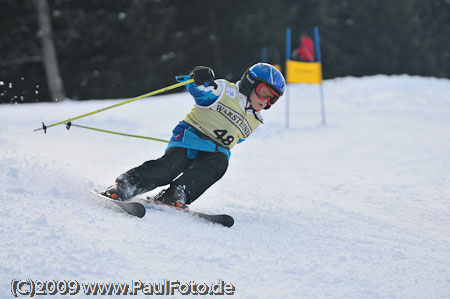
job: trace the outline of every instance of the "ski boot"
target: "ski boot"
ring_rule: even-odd
[[[162,191],[156,195],[153,199],[157,202],[160,202],[164,204],[176,207],[182,209],[188,209],[188,207],[186,203],[186,192],[184,186],[178,185],[174,186],[172,186],[167,189]]]
[[[117,191],[117,185],[115,184],[106,189],[105,191],[101,193],[102,195],[110,198],[114,200],[121,201],[123,201],[124,200],[120,197],[118,192]]]

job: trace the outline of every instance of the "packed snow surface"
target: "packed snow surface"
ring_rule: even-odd
[[[361,78],[348,77],[324,81],[326,124],[321,123],[319,86],[301,84],[289,86],[290,104],[290,126],[286,129],[285,112],[286,96],[264,114],[264,124],[247,140],[233,148],[228,173],[191,206],[192,210],[214,213],[227,213],[235,218],[235,226],[227,228],[173,211],[147,210],[147,215],[141,219],[122,213],[117,207],[90,194],[85,188],[106,188],[122,173],[148,160],[160,157],[166,148],[164,143],[95,132],[74,127],[67,131],[64,125],[49,128],[46,134],[32,131],[44,122],[48,125],[114,104],[120,100],[0,105],[0,298],[12,297],[11,284],[13,280],[100,282],[133,282],[161,283],[166,280],[210,285],[222,281],[235,286],[234,298],[450,298],[450,79],[379,75]],[[170,138],[172,129],[194,105],[188,92],[148,98],[78,120],[73,123],[110,130],[165,139]],[[75,297],[84,297],[82,289]]]

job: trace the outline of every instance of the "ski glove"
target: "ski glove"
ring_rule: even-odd
[[[190,78],[194,79],[194,82],[198,85],[202,85],[207,86],[211,85],[215,87],[217,87],[216,83],[214,82],[215,76],[214,72],[213,72],[212,68],[204,66],[197,66],[191,71],[190,76]]]

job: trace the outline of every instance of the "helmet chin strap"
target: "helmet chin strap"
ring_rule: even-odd
[[[262,120],[263,119],[260,119],[256,113],[258,112],[252,107],[250,99],[250,95],[248,96],[247,97],[247,104],[248,104],[245,108],[245,110],[250,109],[251,109],[254,116],[261,124],[264,124]]]
[[[256,113],[256,110],[252,109],[254,117],[262,124],[264,124],[262,120],[263,119],[260,119]]]

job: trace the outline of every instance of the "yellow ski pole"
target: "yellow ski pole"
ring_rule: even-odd
[[[119,103],[88,113],[75,117],[62,121],[49,125],[42,123],[42,127],[34,130],[35,132],[43,129],[46,134],[46,130],[51,127],[63,124],[65,124],[74,120],[82,118],[114,108],[120,106],[139,100],[148,97],[161,93],[180,87],[188,84],[194,82],[193,78],[189,80],[177,83],[148,93]]]

